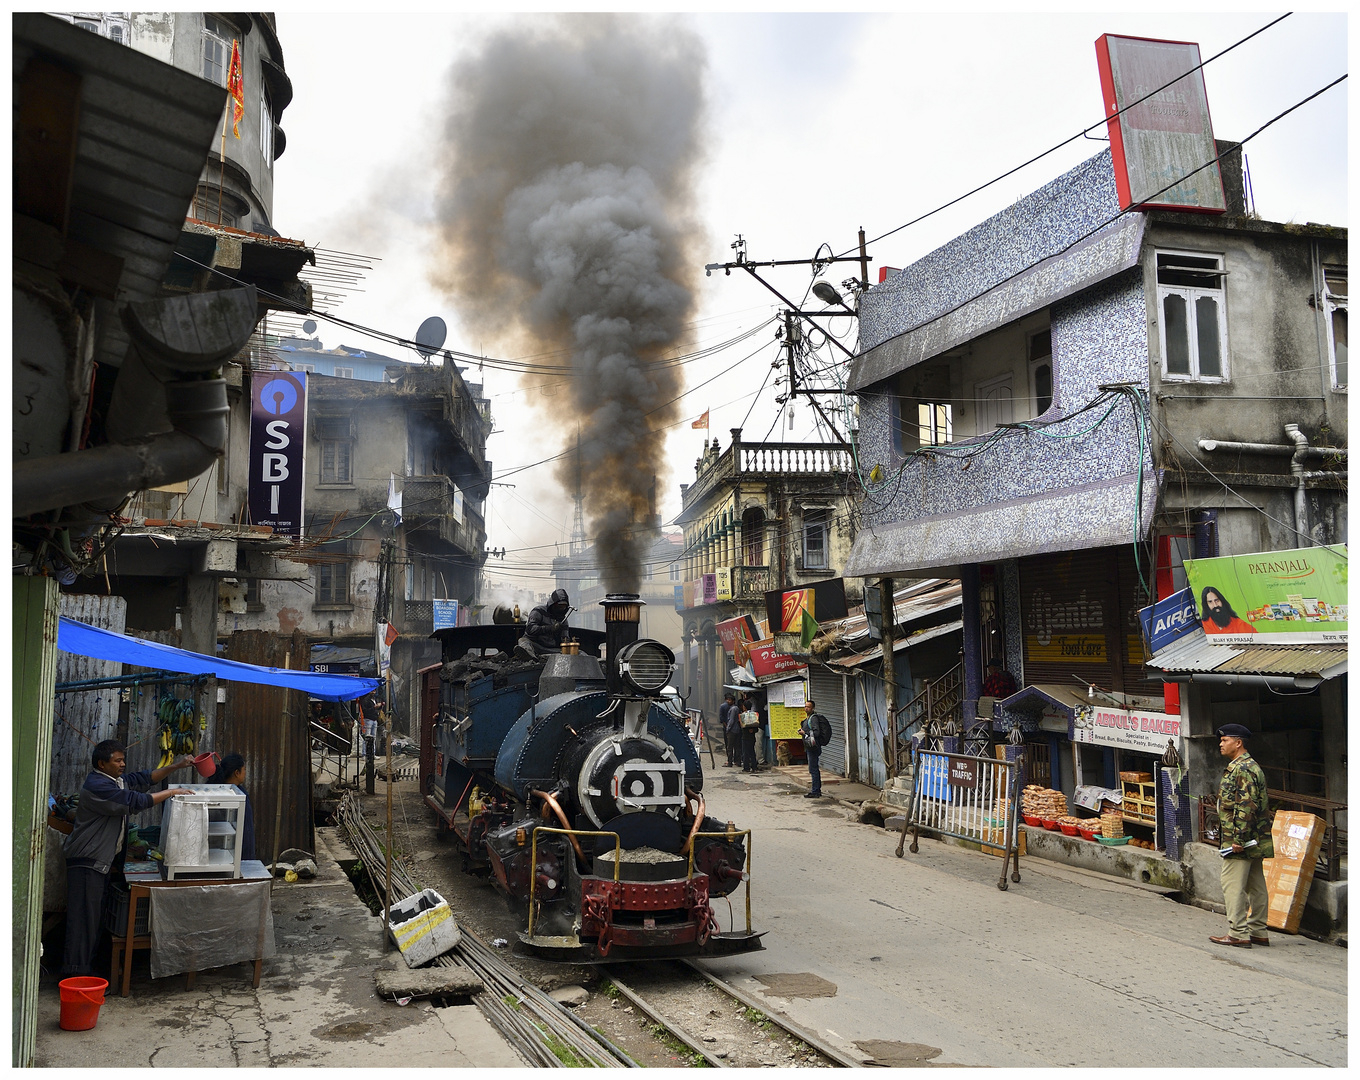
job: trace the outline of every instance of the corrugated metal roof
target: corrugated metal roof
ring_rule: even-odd
[[[1220,674],[1258,674],[1308,676],[1330,678],[1345,672],[1348,658],[1348,646],[1342,643],[1312,644],[1270,644],[1228,645],[1216,644],[1200,631],[1190,635],[1154,656],[1146,666],[1170,672],[1212,672]]]
[[[157,295],[225,110],[226,89],[132,49],[44,14],[24,13],[13,17],[13,47],[15,87],[30,57],[43,54],[82,77],[81,101],[68,235],[73,239],[123,259],[123,269],[117,293],[118,301],[147,300]],[[120,366],[129,341],[116,319],[109,319],[95,360]]]
[[[894,615],[895,625],[904,625],[934,613],[956,606],[961,606],[961,583],[956,579],[934,578],[916,580],[909,585],[894,591]],[[867,617],[862,613],[848,618],[841,623],[842,642],[848,646],[853,647],[868,637]]]
[[[929,628],[907,637],[895,639],[893,645],[894,654],[908,648],[962,629],[964,620],[958,620]],[[827,662],[829,666],[851,668],[881,658],[881,646]]]

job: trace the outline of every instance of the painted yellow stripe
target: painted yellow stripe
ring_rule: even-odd
[[[394,929],[393,932],[399,946],[403,950],[430,933],[436,926],[452,917],[451,911],[446,905],[423,913]]]

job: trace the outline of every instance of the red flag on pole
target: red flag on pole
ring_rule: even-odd
[[[703,429],[708,430],[709,426],[710,410],[706,410],[697,420],[692,423],[692,429]]]
[[[233,103],[233,133],[235,137],[240,138],[239,124],[244,114],[242,63],[239,41],[234,38],[227,82],[227,87]]]

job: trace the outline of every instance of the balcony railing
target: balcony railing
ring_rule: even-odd
[[[746,473],[787,474],[807,474],[849,472],[852,464],[849,451],[842,447],[827,444],[779,443],[761,443],[757,444],[741,444],[741,472]]]
[[[734,599],[748,600],[762,598],[765,593],[775,588],[774,577],[769,566],[742,566],[733,568],[733,593]]]
[[[465,499],[462,509],[462,521],[457,520],[454,515],[454,483],[447,477],[437,475],[406,478],[403,488],[403,518],[408,528],[414,531],[424,530],[436,533],[440,539],[472,555],[479,555],[485,547],[486,533],[484,518]]]

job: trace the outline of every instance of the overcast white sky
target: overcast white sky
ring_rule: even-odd
[[[808,259],[823,242],[841,251],[854,245],[858,226],[877,237],[1098,121],[1103,115],[1093,41],[1103,33],[1197,41],[1205,59],[1281,13],[1204,15],[934,15],[702,14],[681,17],[708,45],[709,139],[699,207],[710,238],[706,262],[726,259],[735,233],[745,235],[751,259]],[[280,12],[279,32],[296,95],[283,120],[289,146],[276,166],[275,227],[286,236],[382,259],[338,314],[363,324],[410,336],[426,316],[440,314],[450,326],[448,346],[475,352],[483,347],[460,327],[459,314],[429,285],[430,215],[443,92],[451,63],[493,27],[534,16],[418,15],[317,15]],[[1296,14],[1204,69],[1216,136],[1236,140],[1347,70],[1347,16]],[[1266,219],[1347,225],[1347,87],[1345,82],[1257,137],[1246,148],[1257,208]],[[571,504],[545,466],[511,476],[514,487],[495,487],[488,508],[489,546],[509,548],[507,559],[488,563],[489,577],[543,587],[553,544],[567,539]],[[756,355],[684,399],[690,419],[711,408],[713,435],[744,423],[745,438],[817,438],[809,408],[799,401],[792,430],[777,412],[773,386],[755,394],[777,352],[771,333],[686,368],[691,388],[765,344]],[[963,204],[870,247],[872,267],[906,265],[1107,145],[1081,139]],[[700,278],[695,340],[702,346],[722,342],[770,317],[781,305],[746,274]],[[488,449],[498,474],[562,450],[537,440],[528,395],[511,373],[488,372],[484,379],[497,421]],[[663,517],[673,517],[705,435],[684,423],[667,444],[674,470],[664,484]],[[344,343],[392,355],[401,351],[322,323],[321,338],[328,347]],[[774,284],[798,301],[811,280],[800,267],[770,272]],[[838,282],[853,270],[827,274]]]

